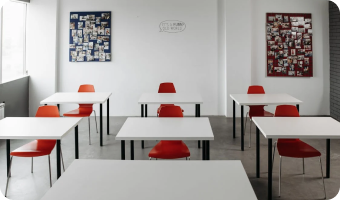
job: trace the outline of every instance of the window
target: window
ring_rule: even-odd
[[[2,61],[1,65],[2,71],[1,70],[2,79],[2,83],[22,76],[25,74],[25,42],[26,20],[26,4],[22,3],[14,2],[8,2],[3,6],[2,15]]]

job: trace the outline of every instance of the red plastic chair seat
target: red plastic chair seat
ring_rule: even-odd
[[[313,147],[302,141],[298,139],[279,139],[277,145],[277,147],[279,155],[287,157],[300,158],[304,158],[317,157],[321,156],[321,153]]]
[[[64,116],[71,117],[89,117],[92,113],[93,109],[92,111],[92,107],[91,109],[82,109],[82,110],[78,108],[78,109],[73,110],[69,112],[63,114]]]
[[[252,119],[252,117],[274,117],[274,114],[264,110],[263,112],[257,112],[253,113],[249,112],[249,118]]]
[[[149,157],[153,158],[164,159],[175,159],[179,158],[190,157],[190,152],[186,144],[182,141],[161,141],[150,151],[149,156]]]
[[[56,142],[56,140],[35,140],[22,146],[16,149],[10,153],[11,156],[22,157],[36,157],[50,155],[55,146]]]

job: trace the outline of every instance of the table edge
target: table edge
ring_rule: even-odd
[[[88,103],[89,104],[93,104],[104,103],[112,96],[112,92],[96,92],[99,93],[106,93],[110,94],[104,99],[106,100],[100,101],[95,101],[89,102],[85,101],[81,102],[81,101],[74,102],[64,101],[66,102],[50,101],[46,101],[46,99],[50,98],[52,96],[58,93],[55,93],[46,98],[41,101],[40,100],[40,104],[80,104],[78,103],[84,104]],[[79,93],[77,92],[67,92],[70,93]],[[66,92],[57,92],[60,93],[68,93]]]

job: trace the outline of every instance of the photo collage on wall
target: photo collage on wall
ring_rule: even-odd
[[[105,12],[71,12],[70,15],[69,54],[69,62],[106,62],[111,61],[111,14],[110,10]]]
[[[267,13],[266,18],[266,25],[267,69],[267,76],[292,77],[313,77],[313,57],[312,38],[313,34],[312,27],[312,15],[310,14],[275,13]]]

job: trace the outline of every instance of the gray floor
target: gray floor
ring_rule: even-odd
[[[249,125],[246,132],[245,139],[246,148],[244,152],[240,151],[240,124],[238,118],[237,125],[237,139],[232,139],[232,118],[219,117],[215,116],[210,118],[211,123],[215,137],[215,141],[211,142],[211,160],[241,160],[247,173],[258,199],[266,199],[267,195],[267,140],[261,136],[261,178],[255,178],[255,128],[253,125],[252,136],[252,147],[248,149],[249,135]],[[273,173],[273,194],[276,199],[323,199],[323,192],[320,168],[317,158],[306,159],[305,163],[306,167],[306,174],[302,175],[302,159],[283,158],[282,189],[281,198],[278,198],[278,180],[279,158],[276,154]],[[13,200],[19,200],[23,199],[28,200],[39,199],[46,193],[49,187],[48,157],[34,158],[34,173],[31,173],[31,158],[13,158],[12,177],[9,184],[8,197]],[[106,136],[106,128],[104,128],[104,146],[99,148],[99,134],[95,133],[94,118],[91,119],[91,133],[92,145],[88,145],[88,127],[87,120],[83,120],[79,127],[80,159],[120,159],[120,142],[115,141],[115,136],[126,119],[126,117],[110,117],[110,128],[111,132],[110,136]],[[331,199],[338,193],[340,186],[340,144],[340,140],[332,140],[331,151],[331,178],[325,180],[327,195],[327,199]],[[73,132],[62,140],[62,147],[66,168],[71,164],[74,159],[74,136]],[[3,193],[5,189],[6,177],[5,141],[0,140],[0,148],[2,153],[0,155],[0,188]],[[140,147],[140,142],[136,142],[135,147],[135,159],[144,160],[148,159],[148,153],[156,142],[154,141],[146,141],[146,147],[143,151]],[[305,140],[310,144],[320,151],[323,156],[323,166],[325,170],[325,140]],[[186,142],[190,149],[191,153],[191,159],[196,160],[201,160],[201,152],[197,147],[197,142]],[[56,181],[55,151],[51,154],[52,176],[53,182]],[[28,141],[21,140],[11,142],[11,149],[13,150]],[[129,159],[129,143],[127,143],[126,150],[127,159]],[[104,118],[104,127],[106,127],[106,118]]]

